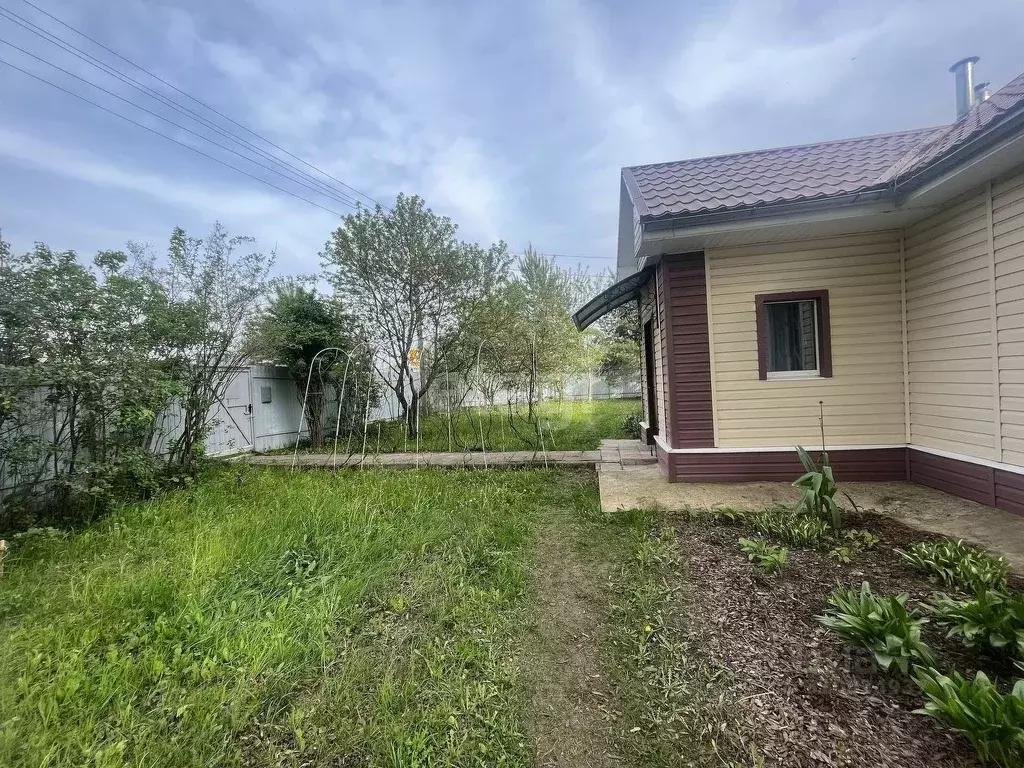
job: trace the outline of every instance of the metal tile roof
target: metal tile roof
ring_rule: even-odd
[[[937,136],[919,146],[891,168],[882,181],[887,181],[904,176],[944,157],[988,129],[993,128],[1007,117],[1024,107],[1024,74],[1021,74],[995,93],[987,100],[976,105],[965,116],[946,128]]]
[[[952,125],[820,143],[623,168],[623,177],[641,219],[646,220],[715,212],[862,193],[882,189],[894,179],[909,174],[945,156],[1024,107],[1024,74],[1020,75]]]

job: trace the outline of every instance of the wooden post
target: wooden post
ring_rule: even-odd
[[[3,575],[4,569],[4,557],[8,548],[8,543],[4,540],[0,540],[0,577],[4,576]]]

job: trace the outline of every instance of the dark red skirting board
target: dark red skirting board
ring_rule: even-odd
[[[914,482],[1020,515],[1024,516],[1024,475],[961,460],[948,458],[913,449],[909,449],[909,479]]]
[[[830,452],[830,460],[839,481],[886,481],[907,480],[1019,515],[1024,516],[1024,475],[961,460],[952,459],[913,449],[897,448],[841,450]],[[659,446],[657,451],[660,470],[672,482],[720,482],[793,481],[804,471],[794,451],[687,453],[667,453]]]
[[[796,451],[740,452],[723,452],[712,453],[669,453],[672,482],[740,482],[761,480],[776,481],[792,481],[804,473]],[[837,478],[849,480],[905,480],[905,448],[888,448],[883,449],[843,450],[830,452],[829,456]]]

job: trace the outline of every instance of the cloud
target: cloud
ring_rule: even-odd
[[[302,203],[276,194],[262,192],[247,185],[234,185],[206,180],[188,180],[162,173],[154,173],[135,167],[118,165],[85,152],[50,142],[0,125],[0,157],[19,166],[46,171],[57,177],[85,183],[106,191],[108,198],[116,190],[135,194],[175,211],[187,211],[193,221],[197,215],[208,224],[214,219],[222,220],[235,231],[255,234],[263,247],[272,248],[276,242],[289,261],[315,263],[315,252],[337,220],[330,214],[318,212]],[[119,231],[133,218],[119,211],[121,218],[117,226],[92,225],[95,231]],[[170,226],[154,235],[162,239],[169,233]],[[164,219],[176,223],[177,213]],[[310,232],[319,232],[315,241],[310,239]],[[121,243],[109,243],[112,248]]]
[[[730,101],[753,100],[766,106],[808,104],[833,91],[835,84],[849,75],[857,55],[872,43],[902,27],[906,17],[897,9],[877,19],[857,18],[842,10],[825,10],[823,16],[816,18],[794,5],[735,3],[727,6],[723,16],[708,19],[694,29],[686,45],[667,69],[666,88],[683,111],[698,111]]]

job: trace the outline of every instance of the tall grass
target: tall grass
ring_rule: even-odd
[[[627,415],[640,412],[640,400],[631,399],[610,399],[590,401],[545,401],[535,406],[536,420],[530,421],[526,404],[515,405],[511,410],[506,406],[461,408],[452,413],[450,436],[448,414],[441,412],[421,418],[419,451],[428,452],[466,451],[480,451],[482,445],[488,451],[562,450],[595,450],[603,438],[626,438],[623,423]],[[406,435],[404,423],[400,419],[368,425],[367,436],[367,453],[389,453],[416,449],[415,437]],[[361,426],[358,434],[340,436],[338,449],[360,452],[363,438]],[[333,440],[328,439],[325,450],[333,450]]]
[[[222,469],[191,490],[131,506],[76,535],[27,537],[12,551],[0,587],[0,766],[277,764],[298,759],[337,765],[522,764],[527,756],[520,724],[518,677],[513,652],[523,623],[529,539],[536,516],[549,504],[593,504],[591,483],[548,472],[447,473],[436,471],[326,474]]]

